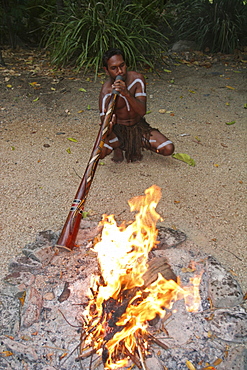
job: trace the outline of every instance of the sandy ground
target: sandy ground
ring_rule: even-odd
[[[118,221],[134,219],[127,202],[132,196],[142,195],[145,189],[155,184],[162,188],[162,198],[158,205],[157,210],[164,220],[163,225],[184,231],[188,237],[187,246],[215,256],[236,277],[245,292],[247,290],[246,245],[246,133],[247,111],[244,107],[247,102],[247,55],[207,58],[205,63],[201,61],[203,56],[197,56],[196,60],[190,56],[181,63],[174,59],[165,68],[172,72],[161,71],[160,76],[144,71],[147,79],[148,107],[147,121],[169,137],[175,144],[175,152],[189,154],[196,162],[195,168],[171,157],[165,158],[145,150],[142,162],[114,164],[109,156],[98,166],[85,208],[89,213],[89,219],[100,221],[102,213],[115,214]],[[78,75],[69,70],[53,71],[43,56],[35,52],[7,52],[3,55],[8,66],[0,68],[1,171],[1,254],[0,267],[1,277],[6,273],[9,260],[21,251],[26,244],[33,241],[38,231],[50,229],[56,231],[62,228],[90,156],[99,127],[98,94],[104,78],[103,73],[94,83],[92,75]],[[161,108],[168,112],[160,113]],[[76,139],[77,143],[68,139]],[[225,124],[234,121],[231,125]]]

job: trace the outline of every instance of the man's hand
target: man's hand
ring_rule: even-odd
[[[122,96],[126,96],[129,95],[129,92],[126,86],[125,81],[118,79],[117,81],[116,79],[112,85],[112,89],[113,89],[119,92]]]

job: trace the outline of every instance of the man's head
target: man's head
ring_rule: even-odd
[[[102,58],[103,63],[103,67],[107,68],[108,70],[108,61],[111,57],[115,55],[119,55],[122,56],[123,60],[125,60],[124,54],[122,50],[113,48],[105,52],[104,56],[103,54],[103,60]]]
[[[119,49],[110,49],[104,54],[103,59],[103,66],[105,71],[111,78],[111,79],[115,80],[116,76],[120,75],[124,78],[126,77],[127,69],[125,61],[123,52]]]

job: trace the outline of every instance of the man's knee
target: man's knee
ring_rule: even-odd
[[[157,147],[157,153],[161,155],[167,156],[172,155],[175,149],[174,144],[169,140],[167,140],[167,141],[163,143]]]

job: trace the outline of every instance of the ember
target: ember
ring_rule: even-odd
[[[201,274],[191,280],[191,286],[182,287],[178,281],[166,280],[159,272],[155,281],[147,284],[144,277],[148,270],[148,262],[150,251],[158,245],[156,223],[161,218],[155,209],[161,197],[161,189],[154,185],[145,191],[145,195],[133,198],[129,202],[131,211],[138,212],[133,222],[127,225],[123,224],[118,226],[113,216],[104,215],[102,223],[103,227],[101,239],[93,248],[97,254],[100,268],[100,275],[94,277],[91,287],[90,301],[84,313],[84,329],[81,341],[81,357],[85,357],[85,354],[96,352],[101,355],[105,369],[116,369],[128,365],[130,359],[140,368],[145,368],[144,360],[148,353],[149,345],[154,338],[148,331],[149,322],[157,317],[163,318],[167,313],[166,309],[171,309],[174,302],[184,298],[186,306],[189,312],[196,310],[200,307],[200,300],[199,289]]]

